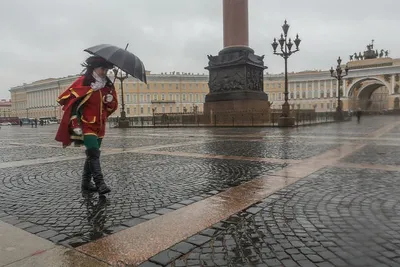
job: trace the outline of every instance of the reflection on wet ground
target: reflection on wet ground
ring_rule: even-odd
[[[399,126],[387,127],[398,121],[396,117],[366,118],[361,123],[351,122],[288,129],[268,128],[227,128],[131,129],[127,130],[109,129],[103,145],[102,165],[106,180],[113,190],[107,198],[92,194],[80,194],[80,177],[83,164],[83,148],[59,148],[53,139],[56,125],[36,128],[3,127],[1,131],[0,148],[2,152],[0,156],[0,220],[55,242],[75,247],[103,237],[107,238],[120,231],[152,221],[219,194],[232,187],[245,185],[263,177],[292,177],[288,184],[279,184],[278,189],[306,176],[304,179],[266,199],[256,193],[251,201],[262,201],[244,212],[231,210],[234,214],[225,220],[197,234],[202,241],[181,239],[181,245],[151,259],[152,264],[179,266],[243,266],[254,264],[265,264],[259,266],[339,266],[340,260],[349,266],[356,266],[363,261],[350,262],[339,250],[357,244],[358,258],[373,254],[371,249],[363,248],[358,239],[356,222],[370,220],[385,226],[388,219],[398,221],[395,194],[398,160]],[[397,243],[384,234],[386,230],[378,227],[371,237],[371,246],[377,244],[379,256],[370,256],[371,261],[385,266],[384,257],[397,264]],[[335,201],[343,202],[349,195],[356,199],[337,217],[332,214]],[[376,201],[384,197],[393,198],[392,202],[370,202],[373,192],[382,192]],[[380,238],[392,244],[393,257],[388,256],[387,247],[374,239]],[[338,232],[337,225],[345,227],[345,223],[354,226],[355,230]],[[224,198],[224,212],[229,211],[233,196]],[[382,205],[394,212],[379,215],[377,207]],[[337,164],[336,168],[329,166],[331,157],[339,157]],[[398,230],[394,223],[387,226],[395,237]],[[341,236],[345,234],[352,236],[352,242]],[[326,171],[309,174],[324,167]],[[333,195],[333,200],[326,199],[326,194]],[[386,187],[385,181],[389,181],[393,188]],[[319,214],[317,218],[312,216],[313,211]],[[369,226],[361,222],[360,228]],[[357,179],[361,174],[365,179]]]

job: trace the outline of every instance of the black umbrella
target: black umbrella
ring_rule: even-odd
[[[147,83],[146,73],[144,65],[142,61],[136,56],[130,52],[125,49],[125,50],[115,46],[106,44],[102,44],[85,49],[84,51],[89,53],[93,55],[99,56],[111,63],[132,76],[140,80],[145,83]]]

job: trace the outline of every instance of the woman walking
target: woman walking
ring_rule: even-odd
[[[81,189],[89,191],[98,191],[99,194],[106,194],[112,190],[105,183],[100,164],[100,149],[103,138],[105,134],[106,123],[107,119],[118,107],[117,98],[114,86],[107,76],[108,70],[114,66],[102,58],[97,56],[92,56],[87,59],[85,64],[86,70],[84,74],[80,77],[63,93],[59,97],[57,101],[63,108],[64,114],[55,139],[63,144],[64,148],[68,146],[73,142],[77,145],[84,144],[86,148],[86,158],[83,169]],[[95,184],[90,181],[92,177]]]

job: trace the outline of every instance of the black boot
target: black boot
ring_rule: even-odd
[[[90,170],[89,159],[87,151],[86,152],[86,158],[82,175],[82,179],[81,190],[84,191],[90,191],[95,192],[97,191],[97,187],[91,182],[92,175]]]
[[[99,194],[105,194],[110,192],[111,190],[105,183],[101,169],[100,162],[100,150],[95,148],[92,148],[87,150],[87,151],[89,158],[89,164],[91,173]]]

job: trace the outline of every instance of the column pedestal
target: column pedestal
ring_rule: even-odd
[[[291,127],[295,125],[295,118],[290,116],[290,104],[287,102],[285,102],[282,106],[282,114],[278,121],[278,126],[281,127]]]
[[[121,114],[121,116],[118,122],[118,128],[129,128],[129,121],[126,117],[125,111],[122,111]]]
[[[217,56],[208,55],[209,63],[205,69],[209,70],[209,83],[210,93],[206,96],[204,110],[208,114],[212,109],[214,113],[232,111],[242,111],[269,110],[270,104],[268,100],[268,95],[263,92],[263,72],[265,68],[263,60],[264,56],[257,56],[251,48],[243,46],[227,47],[220,51]]]

